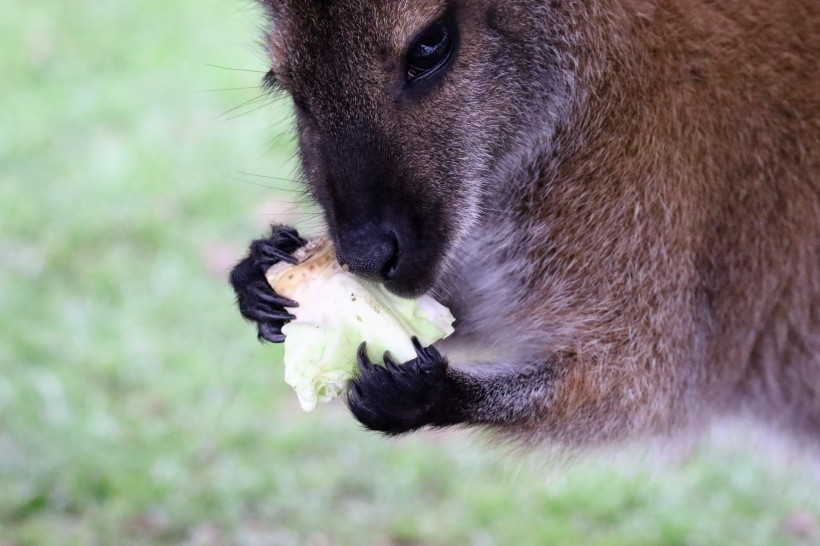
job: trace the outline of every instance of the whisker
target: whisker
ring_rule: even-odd
[[[260,213],[261,217],[271,218],[281,216],[295,216],[293,215],[305,216],[305,218],[301,218],[298,222],[303,222],[311,220],[315,220],[318,213],[306,211],[298,212],[300,211],[287,211],[279,213]]]
[[[313,211],[308,211],[301,213],[304,217],[298,221],[302,223],[312,221],[321,221],[321,212]]]
[[[294,207],[297,206],[304,206],[308,203],[294,203],[293,201],[281,200],[270,200],[266,199],[263,203],[270,203],[284,205],[289,205]]]
[[[266,100],[268,95],[262,94],[255,97],[245,101],[240,104],[225,111],[218,115],[217,118],[221,118],[239,109],[253,104],[259,101]]]
[[[246,180],[239,177],[227,176],[229,179],[245,183],[251,185],[272,190],[305,195],[308,194],[306,190],[279,187]]]
[[[292,114],[289,112],[283,112],[282,115],[272,121],[267,127],[275,131],[280,130],[283,123],[287,122],[288,129],[287,133],[290,133],[290,129],[291,125],[290,122],[292,118]],[[281,134],[285,134],[287,131],[281,131]],[[279,100],[280,96],[276,98]]]
[[[208,63],[205,63],[205,67],[206,66],[213,68],[228,70],[234,71],[247,72],[266,74],[268,71],[248,69],[238,68],[227,67]]]
[[[238,171],[240,174],[254,177],[287,182],[299,185],[303,184],[305,182],[303,180],[290,178],[280,177],[258,174],[245,171]],[[291,191],[304,191],[302,190],[298,190],[292,189]]]
[[[245,86],[241,87],[222,88],[200,89],[196,92],[221,92],[225,91],[248,90],[259,90],[259,86]]]
[[[257,111],[270,106],[275,103],[277,99],[273,100],[265,103],[248,111],[242,112],[233,116],[220,120],[221,122],[225,122],[230,121],[237,118]]]

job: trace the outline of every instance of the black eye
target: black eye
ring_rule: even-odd
[[[422,32],[415,40],[406,53],[406,78],[408,82],[429,76],[445,65],[449,59],[453,50],[454,32],[452,26],[445,21],[440,21],[433,24]]]

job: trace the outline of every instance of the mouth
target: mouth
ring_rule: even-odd
[[[432,248],[426,248],[427,252],[413,253],[401,252],[395,257],[388,274],[383,282],[386,289],[397,296],[408,298],[416,298],[426,293],[434,286],[440,265],[441,259],[437,252],[429,252]]]
[[[392,281],[387,281],[383,283],[387,290],[397,296],[410,299],[418,298],[428,292],[434,283],[430,282],[420,282],[416,281],[412,282]]]

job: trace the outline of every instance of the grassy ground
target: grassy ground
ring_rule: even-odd
[[[338,404],[305,416],[282,381],[279,349],[257,345],[250,327],[239,319],[223,276],[228,265],[274,214],[286,212],[294,194],[254,184],[285,186],[285,182],[242,173],[288,177],[290,152],[287,105],[274,104],[252,113],[256,103],[219,115],[257,95],[257,90],[203,91],[256,85],[261,74],[208,67],[207,63],[262,71],[264,63],[255,46],[258,22],[253,7],[238,0],[40,1],[7,0],[0,24],[0,315],[0,545],[57,544],[405,544],[762,545],[819,543],[815,522],[820,512],[817,485],[800,465],[780,469],[741,448],[707,444],[682,463],[654,472],[630,462],[587,461],[568,468],[504,456],[504,451],[461,433],[426,434],[391,442],[361,431]],[[311,216],[291,216],[309,228]]]

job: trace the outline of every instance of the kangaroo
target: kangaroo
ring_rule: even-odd
[[[456,315],[456,334],[432,348],[417,347],[418,358],[397,367],[373,365],[363,351],[346,399],[353,416],[369,429],[396,435],[427,427],[482,425],[522,440],[592,445],[701,427],[717,416],[750,416],[811,441],[820,441],[820,5],[813,0],[264,0],[270,68],[264,83],[293,97],[303,180],[321,210],[341,264],[405,297],[431,292]],[[305,243],[293,228],[275,225],[270,235],[256,241],[230,276],[242,315],[257,325],[260,340],[280,342],[290,302],[269,291],[263,272]]]

